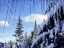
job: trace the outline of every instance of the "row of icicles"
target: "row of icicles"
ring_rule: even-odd
[[[41,7],[41,13],[43,11],[43,7],[47,6],[43,4],[48,4],[46,3],[50,1],[48,0],[0,0],[0,11],[3,11],[5,10],[5,6],[7,8],[6,12],[5,23],[3,29],[3,34],[4,32],[6,21],[8,18],[8,16],[10,20],[11,19],[11,15],[15,14],[14,15],[14,21],[15,23],[15,18],[17,10],[18,10],[18,5],[19,7],[19,16],[20,14],[20,13],[24,11],[24,7],[27,6],[28,7],[29,5],[30,11],[30,15],[31,13],[31,12],[33,9],[35,13],[35,8],[37,5],[37,8],[40,3]],[[14,27],[14,22],[13,25]],[[3,6],[3,10],[2,9]],[[9,21],[8,22],[9,24]]]

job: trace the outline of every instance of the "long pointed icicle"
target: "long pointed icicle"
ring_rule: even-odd
[[[41,13],[43,12],[42,8],[43,9],[42,5],[43,7],[42,2],[42,0],[41,1]]]
[[[46,9],[46,0],[45,1],[45,11]]]
[[[16,5],[15,7],[14,14],[15,12],[14,16],[14,20],[13,27],[15,22],[16,10]],[[16,2],[15,1],[15,3],[16,3]]]
[[[2,2],[4,2],[3,5],[3,9],[4,11],[5,1],[5,0]]]
[[[1,10],[2,4],[2,0],[0,0],[0,12]]]
[[[15,10],[14,20],[13,27],[15,22],[16,11],[16,7]]]
[[[9,14],[9,19],[11,19],[11,16]]]
[[[14,17],[14,21],[13,25],[14,27],[15,19],[15,15]]]
[[[30,15],[31,13],[31,0],[30,2]]]
[[[8,10],[7,11],[5,21],[5,23],[3,29],[3,34],[4,32],[5,26],[7,18],[8,12]],[[9,6],[7,6],[7,10],[8,8],[9,10]]]
[[[35,13],[35,0],[33,0],[33,7]]]
[[[8,12],[7,10],[6,18],[5,19],[5,23],[3,29],[3,34],[4,32],[5,26],[7,18]]]

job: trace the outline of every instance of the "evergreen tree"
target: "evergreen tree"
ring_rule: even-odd
[[[21,40],[23,37],[22,33],[23,33],[22,27],[23,29],[22,25],[22,21],[19,15],[18,20],[16,27],[17,25],[17,27],[15,31],[15,33],[16,34],[12,35],[16,37],[16,43],[19,44],[17,43],[21,42]]]
[[[34,34],[33,38],[35,39],[37,36],[37,24],[35,19],[35,21],[34,32],[33,30]]]
[[[11,40],[10,40],[9,44],[11,45],[8,47],[12,48],[13,46],[13,44]]]
[[[27,39],[27,31],[25,34],[25,38]]]
[[[33,31],[31,31],[31,38],[33,41],[33,35],[34,35]]]

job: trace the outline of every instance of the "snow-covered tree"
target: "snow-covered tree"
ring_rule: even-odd
[[[39,24],[37,30],[38,31],[40,27],[40,26]]]
[[[9,48],[13,48],[13,43],[10,39],[9,46],[10,44]]]
[[[63,4],[64,0],[58,0],[54,6],[51,6],[50,11],[49,12],[47,11],[47,15],[48,15],[48,20],[45,21],[44,23],[42,23],[42,25],[40,27],[39,31],[38,31],[38,35],[37,38],[35,40],[33,40],[33,43],[32,43],[31,48],[64,48],[64,19],[63,19],[64,14],[62,10],[64,10],[64,4]],[[53,8],[54,8],[54,9]],[[48,10],[48,9],[47,10]]]
[[[37,24],[35,19],[35,23],[33,33],[33,38],[34,40],[37,36]]]
[[[29,41],[26,36],[25,38],[24,36],[22,43],[21,44],[21,48],[28,48],[29,46]]]
[[[25,36],[26,39],[27,37],[27,31],[24,36]]]
[[[22,25],[22,21],[20,15],[18,18],[17,26],[16,24],[17,27],[15,31],[15,33],[16,34],[12,35],[16,37],[16,42],[18,46],[19,42],[21,42],[22,37],[23,39],[23,33],[22,35],[23,32],[22,27],[23,29]]]

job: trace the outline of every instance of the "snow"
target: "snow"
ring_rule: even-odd
[[[48,32],[44,32],[46,33],[41,34],[38,36],[37,37],[33,42],[31,46],[31,48],[33,48],[34,45],[37,44],[38,41],[42,38],[42,39],[46,37],[44,36],[49,33]]]
[[[50,5],[48,3],[47,10],[46,9],[47,13],[45,14],[48,16],[46,21],[43,22],[45,23],[42,23],[38,32],[38,36],[40,34],[41,30],[43,30],[44,25],[47,24],[47,23],[52,15],[55,14],[60,7],[61,6],[63,6],[64,5],[63,1],[64,3],[64,0],[58,0],[58,2],[56,1],[54,6],[53,4],[53,6],[50,10],[49,12],[48,10],[50,9],[48,9]],[[60,26],[58,24],[57,22],[59,21],[56,22],[56,20],[54,20],[56,26]]]
[[[58,27],[53,28],[55,29],[55,37],[59,29]]]
[[[53,30],[50,30],[50,36],[48,37],[53,38],[54,37],[53,34]]]
[[[54,44],[52,43],[48,46],[46,47],[49,48],[53,48],[54,46]]]
[[[21,44],[21,48],[28,48],[28,41],[25,37],[23,41]]]
[[[57,4],[56,2],[55,4],[50,10],[50,12],[47,7],[47,14],[48,18],[45,22],[44,20],[44,23],[42,23],[38,32],[38,36],[37,37],[33,42],[31,48],[33,48],[34,45],[39,43],[38,42],[42,37],[42,41],[43,40],[45,40],[43,38],[45,38],[45,35],[49,33],[50,33],[49,38],[53,38],[53,36],[56,40],[57,36],[56,38],[57,34],[57,33],[62,36],[64,36],[64,20],[61,24],[62,26],[62,30],[61,33],[59,33],[60,29],[59,20],[57,18],[57,22],[54,17],[55,28],[54,26],[53,29],[52,29],[47,32],[42,32],[41,34],[41,29],[42,31],[45,24],[46,26],[48,22],[51,16],[52,18],[53,14],[57,13],[58,15],[57,11],[62,5],[64,9],[64,2],[63,4],[64,0],[58,0]],[[54,46],[54,44],[52,43],[48,46],[47,47],[47,42],[46,44],[47,48],[53,48]],[[53,34],[55,31],[55,38]],[[41,45],[45,42],[43,41],[43,43],[40,45],[43,46]],[[49,6],[48,5],[48,7],[49,7]],[[46,14],[46,13],[45,12],[45,14]],[[53,31],[54,29],[54,32]]]
[[[47,21],[43,21],[45,22],[41,24],[40,28],[37,33],[39,35],[41,31],[42,30],[43,30],[44,25],[47,24],[48,20],[45,20]]]
[[[61,36],[62,34],[64,38],[64,22],[62,25],[62,31]]]
[[[64,33],[64,22],[62,25],[62,30]]]
[[[14,44],[13,42],[13,47],[11,48],[16,48],[15,42]]]
[[[43,30],[44,26],[44,25],[48,25],[48,20],[49,22],[50,17],[52,17],[53,13],[54,15],[56,11],[57,13],[57,10],[61,7],[59,6],[64,6],[64,2],[63,4],[64,0],[60,0],[56,3],[55,4],[50,10],[51,11],[48,10],[49,8],[46,10],[48,11],[46,15],[48,16],[48,19],[42,23],[37,33],[38,33],[38,34],[37,38],[33,40],[31,47],[32,48],[33,48],[34,45],[37,45],[40,40],[42,41],[41,44],[41,48],[45,47],[44,46],[43,47],[44,43],[46,48],[54,48],[54,42],[56,42],[57,36],[59,35],[63,37],[64,37],[64,20],[60,22],[61,24],[61,26],[62,28],[60,33],[60,26],[58,22],[59,20],[56,21],[54,17],[54,19],[55,27],[54,25],[53,29],[48,30],[48,32],[42,32],[41,34],[41,30]],[[19,39],[23,42],[17,42],[18,46],[21,45],[21,48],[28,48],[29,44],[29,42],[27,38],[20,39],[20,37],[16,39]],[[9,42],[7,43],[3,46],[7,46],[4,48],[10,48],[10,43]],[[16,44],[12,42],[13,44],[13,48],[16,48]],[[47,40],[46,36],[47,35],[49,35],[49,38]],[[55,41],[53,42],[53,38],[52,40],[53,37]],[[47,43],[52,42],[49,44]],[[28,37],[31,38],[31,36]],[[52,34],[55,33],[54,35]],[[47,7],[49,7],[48,5]],[[54,33],[53,31],[54,29]],[[55,34],[55,38],[54,36]],[[58,32],[58,35],[57,34]],[[46,41],[46,44],[45,42]],[[45,40],[45,39],[46,39],[46,40]]]

